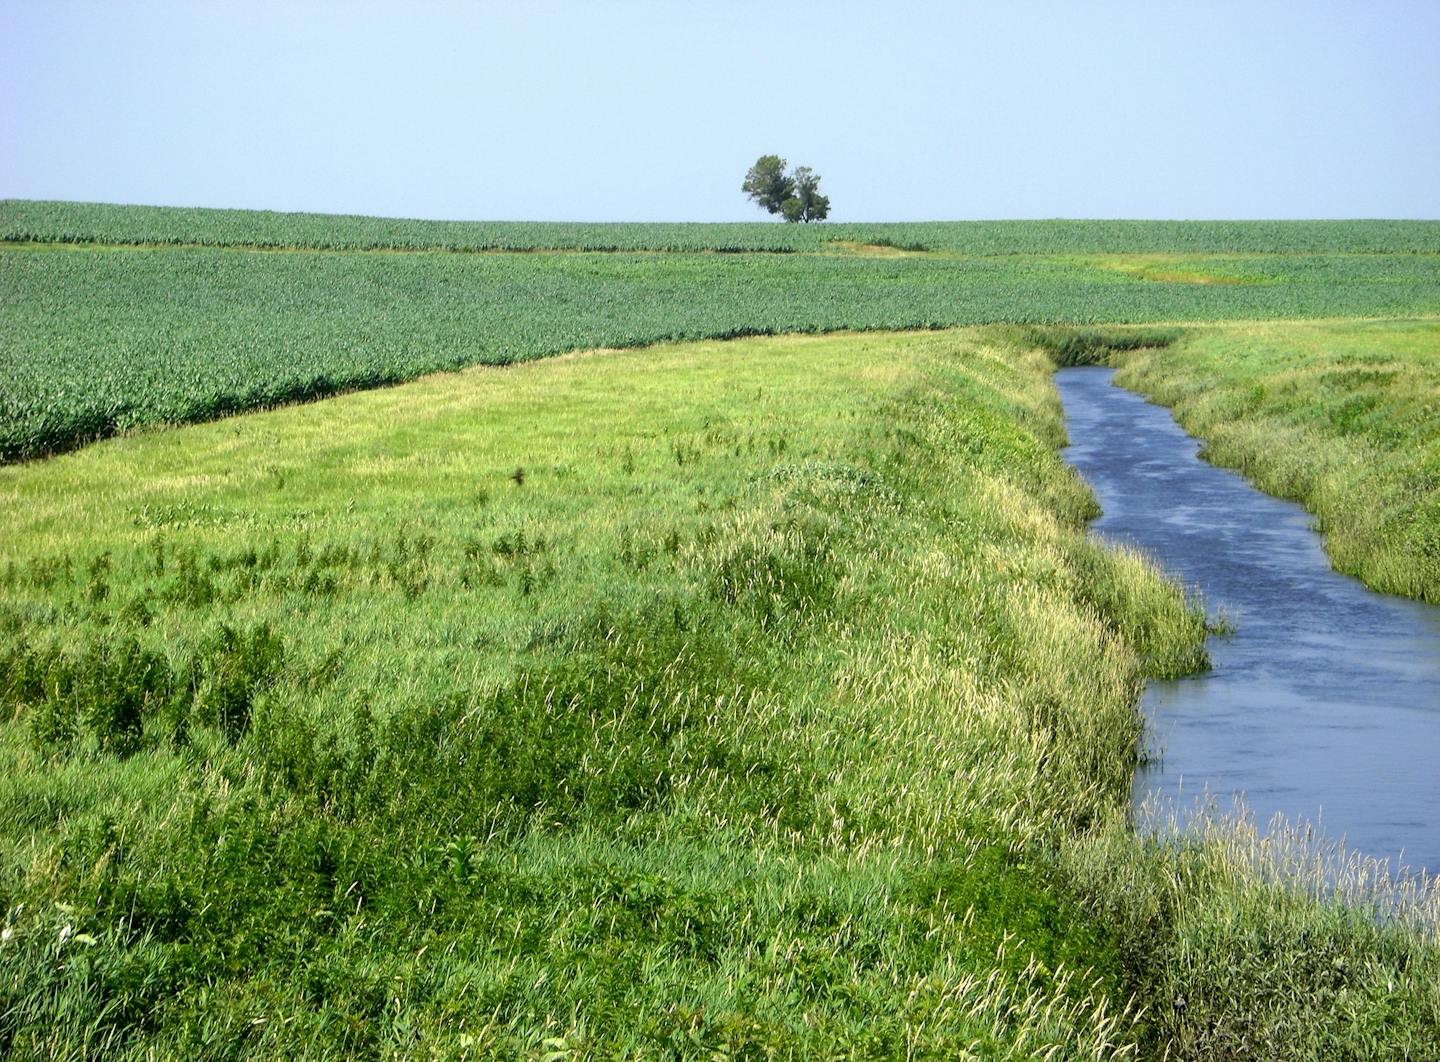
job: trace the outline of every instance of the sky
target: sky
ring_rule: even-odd
[[[285,2],[0,0],[0,197],[292,210],[429,218],[630,221],[723,221],[767,218],[739,190],[747,167],[768,152],[817,170],[837,221],[1066,217],[1207,218],[1440,217],[1440,2],[1433,0],[1110,2],[645,2],[367,3]]]

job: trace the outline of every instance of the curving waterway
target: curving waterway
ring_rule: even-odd
[[[1209,639],[1213,671],[1181,680],[1149,683],[1144,697],[1152,759],[1136,773],[1136,807],[1155,794],[1189,807],[1205,792],[1226,803],[1237,792],[1262,824],[1276,813],[1316,824],[1326,836],[1413,870],[1440,873],[1440,608],[1371,591],[1357,580],[1333,571],[1305,509],[1252,488],[1241,476],[1200,460],[1198,443],[1175,423],[1169,410],[1113,385],[1109,368],[1083,366],[1055,373],[1072,443],[1063,453],[1091,485],[1104,511],[1092,530],[1107,540],[1139,546],[1181,583],[1200,592],[1212,617],[1219,613],[1234,623],[1234,633]]]

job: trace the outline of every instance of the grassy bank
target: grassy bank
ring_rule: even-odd
[[[1316,514],[1334,565],[1377,589],[1440,603],[1440,320],[1295,324],[1234,324],[1194,331],[1169,348],[1123,354],[1114,360],[1122,367],[1116,381],[1171,407],[1187,430],[1204,440],[1207,460],[1240,470],[1268,492],[1300,501]]]
[[[15,1055],[586,1057],[1107,1057],[1141,1052],[1193,1058],[1271,1041],[1299,1057],[1366,1047],[1436,1049],[1440,955],[1422,899],[1384,926],[1278,879],[1254,838],[1165,847],[1137,841],[1125,826],[1142,678],[1203,665],[1201,616],[1141,561],[1085,541],[1091,498],[1054,452],[1062,436],[1046,355],[995,333],[748,339],[605,354],[426,379],[408,386],[110,442],[40,463],[0,469],[0,891],[0,1047]]]
[[[916,226],[916,233],[853,232],[827,226],[736,225],[748,235],[732,239],[711,226],[617,226],[616,254],[580,251],[609,239],[524,237],[529,227],[414,224],[455,236],[456,247],[485,248],[493,228],[500,247],[559,243],[565,251],[457,255],[383,219],[93,208],[0,204],[0,232],[29,241],[0,248],[0,462],[38,456],[149,425],[206,420],[251,409],[409,380],[428,372],[533,359],[578,349],[760,334],[941,327],[1000,322],[1160,321],[1440,313],[1439,226],[1428,223],[1245,223],[1075,222]],[[929,240],[943,250],[898,256],[884,254],[887,245]],[[132,237],[161,247],[72,244],[86,234],[114,241]],[[234,249],[295,240],[296,254]],[[367,253],[386,241],[418,253]],[[712,253],[747,248],[795,253]]]
[[[1199,621],[1140,563],[1099,553],[1080,533],[1089,498],[1052,452],[1060,431],[1042,360],[949,337],[757,341],[602,356],[466,375],[133,440],[3,472],[7,725],[3,744],[4,902],[9,911],[3,1037],[13,1052],[154,1047],[177,1054],[574,1051],[581,1055],[771,1049],[796,1053],[1006,1050],[1060,1043],[1073,1055],[1131,1035],[1118,945],[1057,886],[1037,853],[1123,800],[1138,726],[1132,704],[1142,673],[1194,665]]]

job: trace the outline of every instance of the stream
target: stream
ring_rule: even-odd
[[[1235,632],[1208,639],[1213,671],[1175,681],[1150,681],[1144,696],[1149,758],[1136,773],[1134,803],[1174,807],[1182,813],[1207,792],[1225,808],[1238,793],[1262,827],[1275,814],[1314,825],[1323,836],[1411,871],[1440,872],[1440,607],[1377,593],[1332,569],[1310,516],[1301,506],[1264,494],[1238,475],[1199,459],[1200,444],[1175,423],[1169,410],[1112,384],[1113,369],[1081,366],[1055,373],[1072,443],[1062,454],[1088,481],[1104,510],[1091,529],[1104,540],[1138,546],[1179,582],[1202,595],[1212,621],[1218,614],[1233,623]]]

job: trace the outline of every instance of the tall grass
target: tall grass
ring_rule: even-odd
[[[1058,368],[1109,363],[1118,353],[1146,349],[1161,349],[1171,346],[1183,333],[1180,329],[1130,328],[1099,328],[1051,327],[1029,327],[1020,333],[1024,341],[1039,347],[1049,355]]]
[[[1062,859],[1093,912],[1118,929],[1126,962],[1146,1006],[1144,1038],[1153,1053],[1178,1058],[1428,1058],[1440,1051],[1440,887],[1432,878],[1394,877],[1389,862],[1372,860],[1278,818],[1262,832],[1249,817],[1211,813],[1176,817],[1172,811],[1167,829],[1141,842],[1118,820],[1103,831],[1065,842]]]

